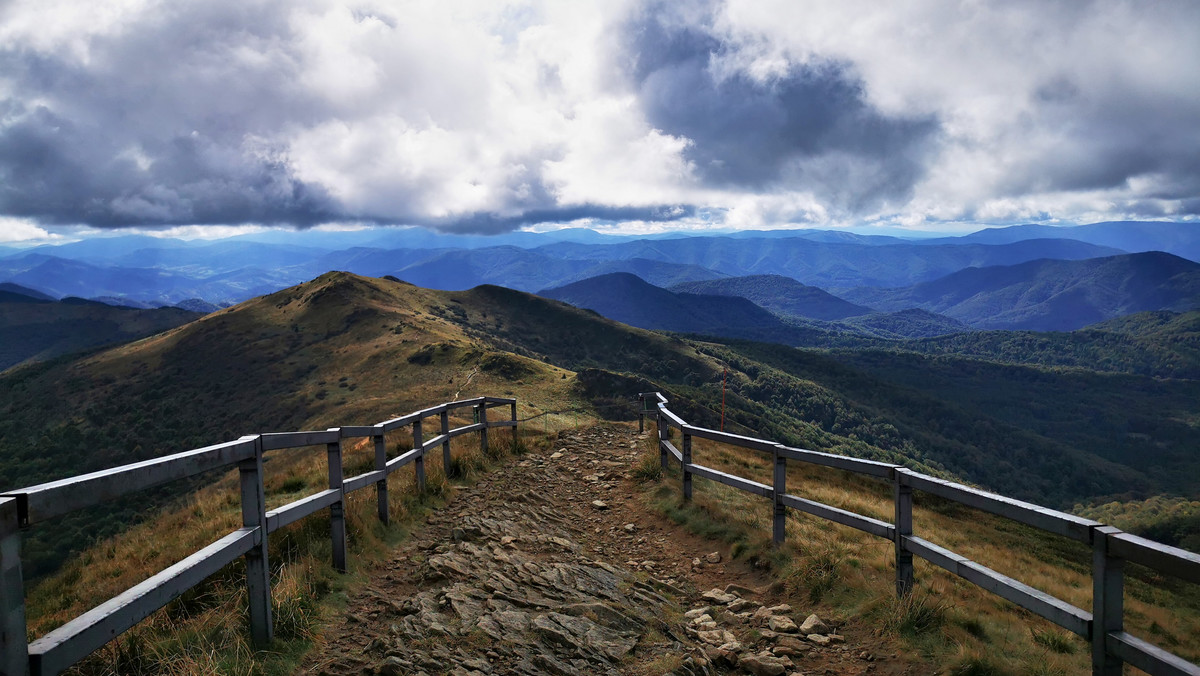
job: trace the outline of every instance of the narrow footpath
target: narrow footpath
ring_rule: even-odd
[[[908,671],[858,626],[840,627],[786,603],[767,575],[727,556],[718,544],[691,534],[643,505],[630,473],[646,437],[629,425],[603,424],[562,433],[552,448],[511,459],[470,486],[457,488],[447,507],[436,513],[401,547],[326,633],[298,674],[327,676],[425,674],[481,675],[700,674],[744,673],[773,676],[797,674],[902,674]]]

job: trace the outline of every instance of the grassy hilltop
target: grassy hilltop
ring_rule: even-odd
[[[1196,383],[1132,375],[1108,376],[952,357],[904,357],[870,351],[827,354],[748,342],[687,339],[632,328],[565,304],[489,285],[466,291],[434,291],[391,280],[328,272],[315,280],[220,311],[162,334],[101,352],[26,366],[0,375],[0,478],[7,488],[25,485],[222,441],[248,433],[365,424],[450,399],[486,394],[518,397],[521,418],[578,407],[606,417],[631,418],[634,392],[657,387],[671,396],[673,410],[699,425],[719,424],[722,368],[728,367],[727,428],[806,447],[908,464],[922,471],[969,480],[993,490],[1060,508],[1171,493],[1190,499],[1178,477],[1195,476]],[[26,570],[45,576],[30,592],[31,626],[39,633],[207,544],[237,519],[228,476],[209,487],[178,486],[154,493],[153,512],[122,502],[29,533]],[[240,639],[237,572],[229,572],[113,645],[90,667],[98,674],[122,664],[155,673],[263,668]],[[1044,588],[1086,607],[1079,579],[1087,560],[1024,529],[925,504],[923,533],[1018,578],[1021,566],[1045,565]],[[798,590],[844,586],[856,593],[824,595],[841,612],[884,612],[887,543],[859,541],[839,528],[818,525],[809,548],[775,566]],[[320,519],[298,523],[273,539],[277,601],[289,655],[307,646],[328,600],[349,582],[329,572]],[[957,641],[979,654],[1002,635],[1018,646],[1041,645],[995,618],[976,631],[966,624],[990,597],[934,576],[948,603],[962,604],[946,621],[912,639],[914,648],[945,659]],[[693,511],[679,511],[655,484],[647,485],[647,500],[677,518],[701,524],[716,515],[734,525],[722,535],[742,540],[745,555],[754,556],[765,520],[748,521],[755,510],[705,485]],[[366,496],[351,505],[352,540],[362,561],[397,538],[445,487],[441,477],[432,477],[433,495],[398,501],[393,529],[374,526]],[[324,485],[322,450],[278,455],[267,464],[270,506],[284,504]],[[806,472],[816,498],[886,519],[885,498],[877,487],[837,475]],[[1143,620],[1179,642],[1200,615],[1194,597],[1160,593],[1140,585]],[[1030,401],[1040,406],[1082,385],[1087,388],[1088,419],[1029,417]],[[700,444],[697,453],[714,454],[717,464],[755,473],[757,460]],[[549,430],[574,422],[572,415],[540,417],[509,450],[537,442],[543,421]],[[501,457],[481,457],[466,444],[454,448],[463,469],[477,470]],[[347,450],[348,476],[369,467],[369,450],[362,445]],[[966,540],[958,527],[966,519],[981,533],[998,528],[999,535]],[[1115,442],[1096,445],[1110,430],[1124,430]],[[402,434],[388,439],[392,449],[407,443]],[[999,617],[1012,610],[998,605],[986,617]]]

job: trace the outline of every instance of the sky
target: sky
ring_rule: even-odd
[[[1200,2],[1025,2],[728,0],[724,2],[585,2],[257,0],[10,0],[0,4],[0,242],[43,241],[130,229],[210,238],[263,227],[332,228],[413,224],[449,232],[490,233],[580,225],[625,232],[796,227],[894,228],[954,232],[991,224],[1200,219]]]

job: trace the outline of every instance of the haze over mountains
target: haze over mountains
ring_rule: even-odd
[[[200,313],[271,292],[336,269],[377,277],[388,275],[428,288],[455,290],[489,284],[547,294],[641,327],[803,344],[821,336],[841,334],[889,339],[923,338],[976,329],[1070,330],[1139,311],[1185,311],[1200,306],[1200,236],[1195,225],[1183,223],[1123,222],[1070,227],[1024,226],[990,229],[964,236],[921,240],[831,231],[746,232],[700,237],[677,233],[643,237],[610,236],[579,228],[545,233],[518,232],[494,237],[437,234],[419,229],[279,233],[269,232],[214,241],[189,241],[133,235],[26,249],[0,249],[0,279],[57,298],[74,296],[142,308],[177,304]],[[633,275],[650,286],[637,286],[627,275]]]

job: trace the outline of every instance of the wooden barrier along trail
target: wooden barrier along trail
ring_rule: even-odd
[[[346,569],[346,532],[344,510],[346,493],[375,485],[379,520],[388,522],[388,474],[413,463],[418,489],[425,490],[425,453],[441,445],[443,466],[449,468],[451,438],[478,431],[482,448],[487,448],[487,431],[494,427],[517,427],[516,399],[480,397],[442,404],[369,426],[347,426],[321,431],[256,434],[233,441],[7,492],[0,496],[0,676],[47,675],[62,672],[236,559],[244,557],[252,644],[262,648],[272,641],[273,628],[267,548],[269,533],[326,508],[330,511],[333,567],[344,573]],[[27,644],[20,553],[21,531],[51,518],[161,484],[236,465],[240,480],[242,527],[108,601]],[[266,511],[262,457],[269,451],[324,445],[327,449],[329,488],[270,511]],[[343,476],[342,441],[357,438],[373,439],[375,455],[374,470],[348,479]],[[386,433],[412,426],[412,448],[394,458],[387,459]],[[449,411],[471,407],[477,422],[450,430]],[[488,409],[509,406],[509,419],[488,421]],[[438,422],[438,435],[425,439],[422,423],[430,417]]]
[[[1200,676],[1199,666],[1124,631],[1123,566],[1126,561],[1144,565],[1160,573],[1200,585],[1200,555],[1142,538],[1091,520],[918,473],[902,466],[788,447],[778,443],[690,425],[667,408],[668,401],[660,392],[640,393],[639,429],[643,429],[646,415],[658,420],[660,462],[665,470],[671,458],[681,467],[683,499],[692,498],[692,476],[700,476],[774,501],[773,539],[777,546],[785,540],[786,509],[794,509],[884,538],[895,543],[896,591],[903,596],[913,588],[913,556],[939,566],[1092,642],[1092,673],[1101,676],[1120,676],[1126,663],[1155,676]],[[1089,612],[1004,575],[913,534],[912,497],[914,489],[1081,542],[1093,549],[1093,605]],[[863,474],[893,483],[895,523],[888,523],[786,493],[786,464],[791,460]],[[694,463],[691,444],[694,436],[772,455],[774,462],[773,483],[769,486]],[[679,448],[668,439],[668,429],[673,427],[683,434]]]

